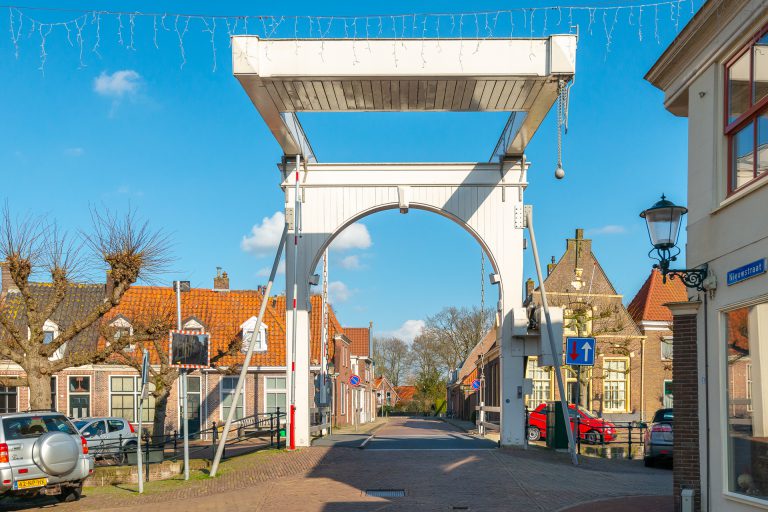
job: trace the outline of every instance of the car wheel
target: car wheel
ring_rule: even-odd
[[[56,498],[59,502],[66,503],[78,501],[80,500],[82,493],[83,484],[82,482],[75,487],[63,487],[61,494],[57,495]]]
[[[128,452],[135,452],[137,449],[137,443],[127,443],[122,449],[117,459],[118,464],[123,465],[127,464],[128,456]]]
[[[528,441],[539,441],[541,438],[541,434],[540,430],[536,427],[532,426],[529,426],[527,432]]]
[[[600,434],[596,431],[595,430],[591,430],[585,434],[584,438],[587,443],[595,445],[600,443],[600,438],[601,438]]]
[[[651,457],[646,457],[648,456],[644,457],[644,463],[645,467],[655,467],[655,459]]]

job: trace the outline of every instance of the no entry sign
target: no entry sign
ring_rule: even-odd
[[[350,376],[349,380],[349,384],[354,387],[356,387],[360,384],[361,378],[357,375],[354,374]]]

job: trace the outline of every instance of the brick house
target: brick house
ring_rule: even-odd
[[[233,394],[238,376],[237,369],[244,359],[243,342],[256,327],[256,317],[262,302],[264,290],[230,290],[227,275],[223,274],[216,277],[213,289],[194,288],[181,294],[182,329],[209,333],[212,359],[222,355],[210,369],[190,371],[188,378],[189,427],[192,432],[210,427],[212,423],[222,421],[233,404]],[[138,419],[139,373],[131,362],[140,358],[140,351],[129,345],[108,364],[88,365],[65,369],[54,376],[52,384],[53,407],[72,417],[99,416],[121,416],[135,423]],[[235,406],[237,417],[286,409],[285,362],[285,297],[269,297],[263,323],[259,330],[259,341],[248,372],[244,395]],[[175,291],[170,287],[133,286],[125,295],[121,303],[104,317],[101,326],[95,325],[66,345],[65,350],[97,349],[110,343],[109,336],[131,335],[135,326],[171,315],[171,327],[175,328]],[[66,324],[82,316],[105,298],[106,284],[84,285],[72,285],[65,298],[46,324],[53,340]],[[28,390],[23,386],[12,386],[13,378],[23,379],[25,372],[17,365],[6,360],[0,373],[7,385],[0,388],[0,412],[29,409]],[[311,372],[320,371],[321,319],[321,296],[312,296]],[[179,429],[180,409],[179,380],[174,380],[167,403],[165,427],[166,432]],[[3,275],[0,297],[4,311],[23,312],[9,276]],[[165,334],[155,344],[146,342],[154,369],[162,369],[156,346],[167,354],[169,337]],[[344,333],[333,311],[329,306],[329,357],[333,357],[334,340]],[[154,399],[150,398],[144,408],[143,421],[151,424],[154,418]],[[33,284],[31,288],[42,294],[49,288],[46,284]]]
[[[386,376],[378,376],[380,377],[375,377],[373,386],[376,398],[376,406],[379,410],[385,407],[394,407],[397,403],[399,399],[395,388]]]
[[[680,280],[668,280],[665,284],[660,272],[654,269],[628,306],[628,311],[645,337],[642,347],[643,383],[641,390],[643,403],[644,419],[651,419],[656,409],[673,407],[672,378],[673,356],[672,314],[664,303],[686,300],[686,289]]]
[[[592,250],[592,241],[583,237],[583,230],[577,228],[574,238],[566,239],[566,251],[557,262],[553,256],[545,281],[549,305],[564,308],[564,336],[591,336],[597,339],[595,366],[582,369],[580,381],[574,368],[563,366],[563,377],[568,402],[576,403],[578,382],[580,382],[580,402],[582,406],[613,421],[640,420],[648,415],[645,403],[645,367],[643,363],[643,346],[645,337],[623,304],[623,296],[617,292],[600,265]],[[481,400],[468,384],[482,374],[484,381],[484,404],[493,407],[499,407],[499,350],[493,332],[476,346],[449,387],[449,398],[453,413],[464,419],[472,419],[475,405]],[[543,402],[559,399],[553,368],[538,366],[536,357],[527,357],[526,377],[532,383],[531,394],[525,396],[527,409],[533,409]],[[539,305],[541,295],[530,279],[526,285],[526,304]],[[488,421],[494,422],[498,417],[493,413],[489,413]]]

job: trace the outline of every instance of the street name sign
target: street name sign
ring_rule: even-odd
[[[595,338],[577,337],[568,337],[566,340],[566,364],[576,366],[593,366],[595,355]]]
[[[479,390],[481,386],[481,382],[480,379],[474,379],[472,383],[472,388],[476,390]]]
[[[354,374],[350,376],[349,381],[350,385],[354,387],[360,386],[359,385],[361,380],[359,376]]]
[[[766,272],[766,258],[760,259],[727,272],[727,285],[729,286],[746,280],[757,276]]]

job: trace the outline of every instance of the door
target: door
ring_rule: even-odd
[[[69,416],[72,418],[85,418],[90,416],[90,395],[70,395],[69,402]]]

